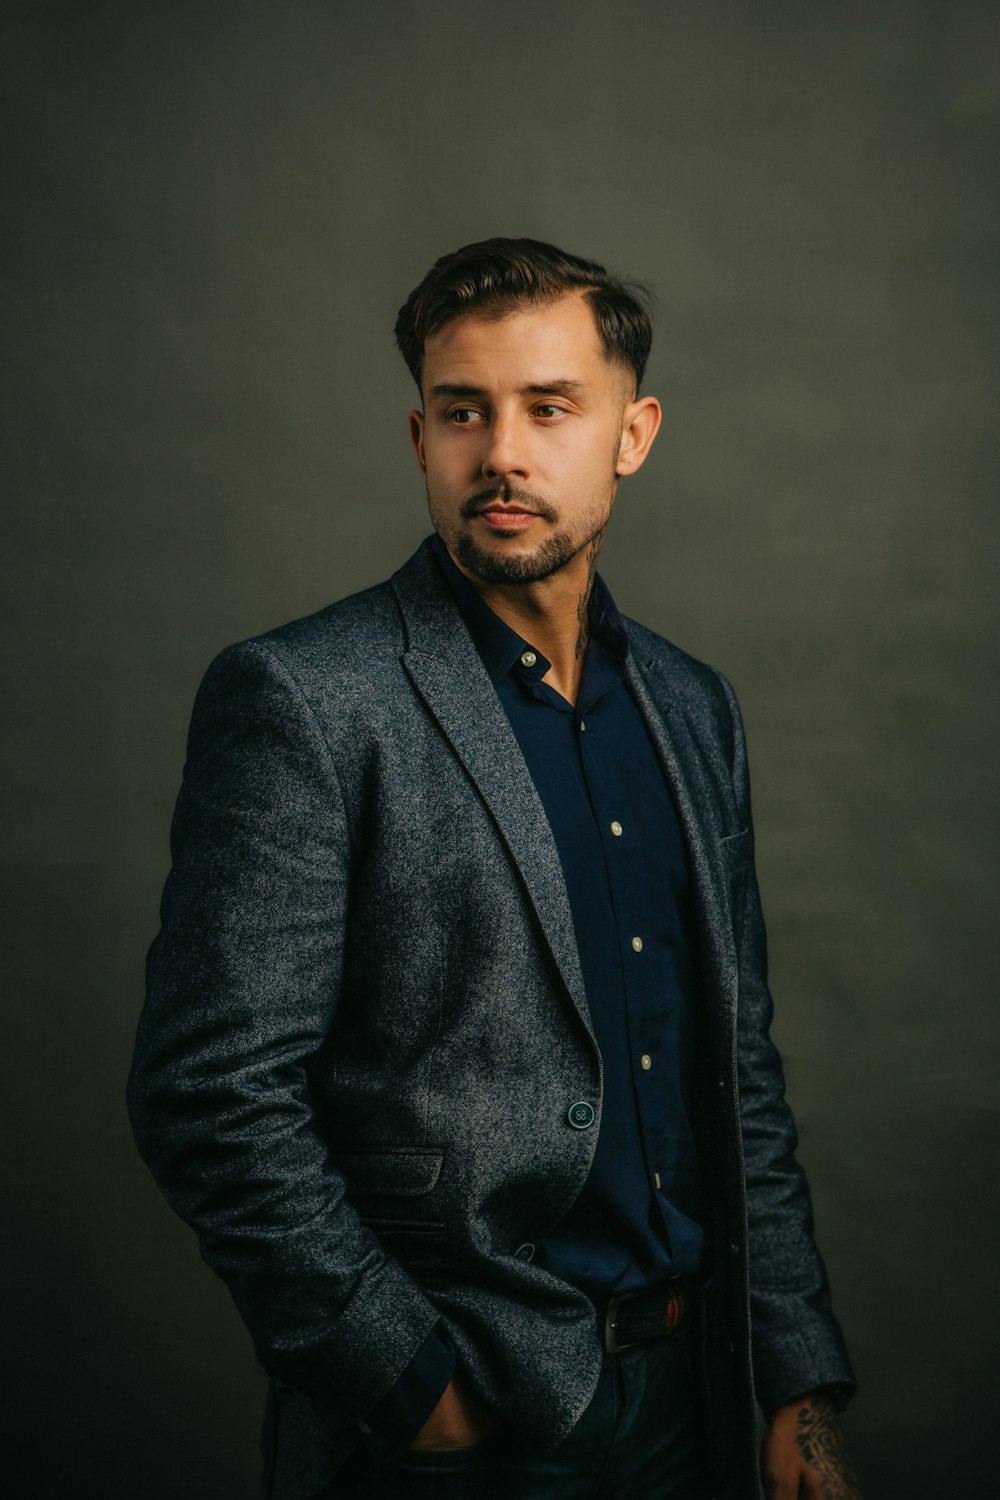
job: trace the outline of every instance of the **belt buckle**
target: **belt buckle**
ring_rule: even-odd
[[[623,1293],[608,1299],[602,1332],[604,1353],[615,1354],[634,1347],[646,1340],[640,1339],[622,1340],[617,1336],[618,1316],[621,1305],[647,1295],[646,1289]],[[671,1338],[684,1321],[686,1309],[683,1277],[670,1277],[664,1291],[666,1300],[663,1335]]]
[[[603,1339],[604,1353],[615,1354],[637,1345],[641,1340],[619,1341],[616,1330],[618,1313],[621,1304],[633,1300],[638,1294],[633,1292],[621,1294],[609,1298],[605,1315],[603,1330]]]

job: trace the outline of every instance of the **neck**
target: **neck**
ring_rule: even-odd
[[[490,608],[509,626],[531,642],[552,663],[543,680],[574,706],[579,694],[584,659],[589,641],[589,606],[600,552],[606,531],[606,526],[563,568],[548,578],[532,584],[487,584],[457,564]]]

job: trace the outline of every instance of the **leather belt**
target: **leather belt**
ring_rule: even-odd
[[[613,1354],[657,1338],[674,1336],[684,1328],[690,1317],[692,1283],[689,1277],[679,1276],[653,1287],[604,1299],[595,1299],[604,1352]]]

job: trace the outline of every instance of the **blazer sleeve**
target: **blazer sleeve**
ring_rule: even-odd
[[[172,828],[172,865],[162,902],[162,926],[148,957],[146,1002],[140,1023],[127,1097],[137,1143],[171,1206],[197,1231],[203,1257],[228,1285],[262,1363],[272,1374],[316,1398],[340,1425],[353,1425],[386,1395],[438,1320],[434,1306],[359,1220],[316,1127],[307,1064],[326,1039],[340,987],[351,862],[347,811],[327,744],[293,678],[264,643],[250,642],[226,650],[210,667],[196,698],[183,781]]]
[[[745,739],[740,712],[731,686],[723,679],[732,725],[733,781],[741,827],[751,831],[740,929],[737,1052],[739,1100],[746,1186],[751,1334],[756,1393],[765,1412],[819,1387],[838,1387],[846,1395],[853,1391],[854,1379],[839,1325],[833,1314],[826,1272],[814,1240],[811,1200],[805,1175],[795,1156],[798,1134],[786,1099],[782,1063],[770,1036],[773,1005],[768,983],[765,929],[753,858],[752,817]]]

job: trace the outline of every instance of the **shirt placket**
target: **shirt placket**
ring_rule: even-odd
[[[662,1188],[662,1171],[654,1141],[664,1134],[653,1125],[656,1107],[651,1091],[655,1086],[657,1044],[653,1034],[655,1026],[649,1001],[649,978],[644,971],[654,956],[650,949],[650,936],[625,889],[624,864],[632,855],[641,834],[638,819],[626,811],[624,795],[608,791],[607,784],[618,779],[606,775],[605,760],[615,752],[606,735],[610,704],[606,694],[578,715],[580,754],[588,800],[600,834],[619,945],[625,1002],[622,1023],[625,1033],[633,1105],[646,1166],[646,1178],[652,1192]]]

